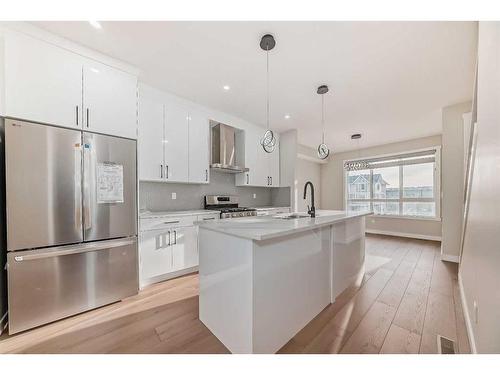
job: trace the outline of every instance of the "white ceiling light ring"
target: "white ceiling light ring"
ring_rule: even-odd
[[[323,160],[327,158],[330,154],[330,150],[328,146],[326,145],[325,140],[325,128],[324,121],[325,117],[324,102],[324,96],[327,92],[328,94],[329,89],[327,85],[322,85],[317,88],[317,94],[321,95],[322,103],[322,114],[321,118],[322,132],[322,140],[317,149],[317,154],[319,159]]]
[[[266,52],[266,91],[267,95],[266,106],[266,131],[261,139],[261,144],[265,152],[270,153],[274,151],[276,144],[276,138],[273,132],[270,128],[270,106],[269,73],[269,51],[275,48],[276,42],[272,34],[265,34],[261,39],[260,44],[260,48]]]

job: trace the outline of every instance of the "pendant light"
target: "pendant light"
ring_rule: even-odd
[[[368,169],[369,165],[367,161],[361,160],[357,160],[355,161],[346,161],[344,164],[344,169],[348,171],[355,171],[359,170]],[[359,132],[355,134],[351,135],[351,140],[356,140],[357,142],[358,156],[360,155],[360,140],[362,136]]]
[[[273,132],[270,128],[270,105],[269,82],[269,51],[275,47],[276,43],[274,38],[271,34],[267,34],[262,37],[260,42],[260,46],[262,50],[266,51],[266,72],[267,80],[266,84],[267,92],[266,113],[267,123],[267,129],[263,136],[261,140],[261,144],[265,152],[271,153],[275,150],[276,142],[276,138]]]
[[[328,86],[326,85],[320,85],[317,90],[317,94],[321,95],[322,101],[322,118],[321,122],[322,126],[322,141],[318,147],[317,150],[318,157],[323,160],[327,158],[329,156],[330,152],[329,148],[328,147],[325,143],[325,130],[324,119],[325,115],[324,106],[324,94],[326,94],[329,90]]]

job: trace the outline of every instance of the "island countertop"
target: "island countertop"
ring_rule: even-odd
[[[276,238],[329,225],[349,219],[373,214],[373,211],[348,211],[326,210],[317,210],[315,218],[308,217],[295,219],[285,219],[278,216],[286,216],[286,215],[254,217],[246,217],[242,218],[221,220],[210,222],[198,222],[199,227],[205,229],[226,234],[245,239],[260,241]]]

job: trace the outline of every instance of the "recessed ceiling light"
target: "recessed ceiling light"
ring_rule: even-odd
[[[102,28],[101,24],[97,21],[89,21],[90,25],[97,29],[101,29]]]
[[[286,119],[290,119],[291,116],[288,114],[287,114],[283,117]]]
[[[230,86],[228,85],[224,85],[223,88],[224,90],[229,91],[230,90]]]

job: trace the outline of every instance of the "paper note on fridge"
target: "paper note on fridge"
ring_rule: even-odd
[[[124,203],[123,192],[123,165],[112,163],[105,163],[97,163],[97,203]]]

